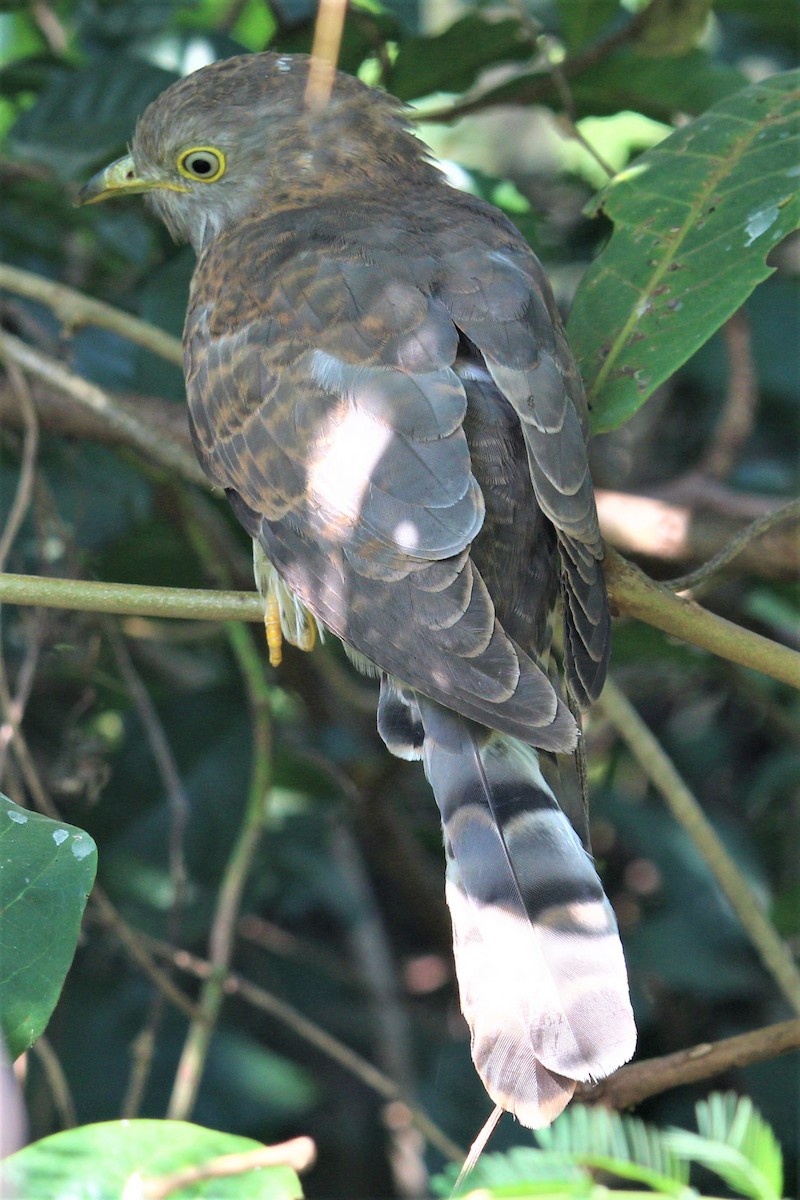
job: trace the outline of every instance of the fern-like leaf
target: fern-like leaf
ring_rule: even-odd
[[[739,1097],[732,1093],[714,1093],[705,1101],[699,1102],[696,1108],[699,1134],[676,1129],[664,1132],[663,1138],[675,1154],[686,1160],[699,1163],[719,1176],[733,1189],[750,1200],[780,1200],[783,1188],[783,1167],[781,1149],[771,1128],[754,1108],[749,1097]]]
[[[561,1196],[568,1200],[581,1200],[591,1194],[593,1183],[590,1176],[577,1165],[562,1159],[556,1160],[533,1148],[520,1146],[503,1153],[483,1154],[465,1182],[456,1192],[451,1191],[455,1174],[455,1167],[443,1173],[436,1194],[462,1196],[479,1188],[492,1189],[492,1196],[503,1196],[512,1187],[514,1196],[535,1196],[544,1192]]]
[[[688,1181],[688,1165],[675,1154],[658,1130],[635,1118],[623,1116],[599,1106],[576,1105],[561,1115],[550,1128],[536,1131],[537,1142],[547,1151],[570,1155],[574,1160],[589,1166],[600,1167],[623,1178],[639,1180],[655,1190],[670,1195],[680,1195]]]

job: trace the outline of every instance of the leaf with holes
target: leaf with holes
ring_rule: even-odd
[[[82,914],[95,877],[97,855],[95,843],[84,831],[19,807],[0,793],[0,1026],[13,1059],[30,1047],[44,1030],[59,996],[76,947]]]
[[[610,183],[598,199],[597,207],[615,223],[609,243],[581,281],[570,316],[569,335],[586,383],[595,433],[613,429],[631,417],[661,383],[674,373],[727,319],[774,269],[766,263],[767,254],[782,238],[800,226],[800,70],[775,75],[728,98],[636,160]]]

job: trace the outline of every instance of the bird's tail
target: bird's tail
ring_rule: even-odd
[[[530,1128],[548,1124],[567,1104],[578,1082],[603,1078],[632,1057],[636,1036],[628,989],[626,969],[616,921],[591,860],[543,778],[535,750],[518,741],[482,727],[416,694],[394,695],[406,708],[407,758],[421,755],[442,816],[447,864],[446,894],[453,925],[455,962],[462,1010],[470,1028],[473,1063],[492,1099]],[[399,729],[400,706],[387,689],[383,699],[383,734],[394,716],[395,735]]]

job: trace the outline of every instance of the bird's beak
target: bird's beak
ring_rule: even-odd
[[[188,192],[190,189],[168,180],[156,178],[145,178],[138,174],[131,155],[127,155],[115,161],[92,177],[81,189],[74,201],[76,206],[97,203],[118,195],[137,194],[166,189],[179,192]]]

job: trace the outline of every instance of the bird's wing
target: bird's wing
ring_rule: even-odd
[[[538,261],[518,238],[509,236],[495,213],[493,221],[485,221],[486,235],[480,244],[469,238],[469,229],[454,223],[444,236],[446,272],[437,293],[471,347],[473,358],[483,364],[497,390],[518,415],[527,451],[530,474],[538,505],[556,530],[561,554],[565,617],[565,666],[570,689],[583,707],[602,690],[610,646],[610,620],[601,564],[603,553],[586,450],[587,414],[584,392],[547,279]],[[474,211],[478,202],[467,200],[461,203]]]
[[[465,384],[456,371],[460,332],[435,290],[435,268],[429,261],[411,262],[391,243],[376,247],[374,239],[389,237],[382,221],[366,254],[365,231],[354,230],[351,243],[301,227],[270,228],[258,220],[236,232],[235,245],[221,237],[197,267],[185,335],[187,386],[195,443],[206,470],[230,495],[236,513],[295,592],[327,627],[381,668],[466,715],[551,750],[570,750],[576,741],[573,720],[541,670],[500,626],[491,595],[469,552],[484,523],[484,497],[474,474],[464,424],[467,402]],[[239,270],[227,269],[235,254]]]

